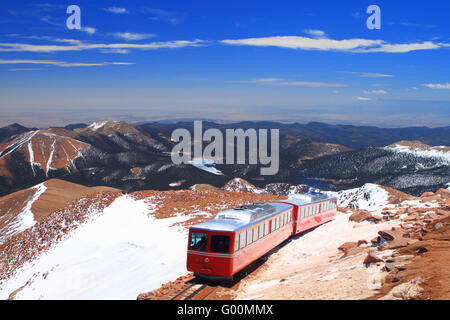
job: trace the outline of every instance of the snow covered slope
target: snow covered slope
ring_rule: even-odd
[[[446,164],[450,164],[450,147],[444,146],[439,146],[431,147],[419,141],[400,141],[384,148],[388,150],[394,151],[400,153],[406,153],[415,155],[420,157],[429,158],[434,158],[439,159]]]
[[[24,286],[15,296],[16,299],[135,299],[140,292],[158,287],[164,282],[186,273],[185,267],[187,231],[171,225],[185,220],[186,216],[163,219],[155,219],[150,215],[154,209],[143,200],[135,200],[127,195],[118,198],[101,213],[95,213],[90,222],[82,225],[61,242],[34,262],[26,264],[16,275],[0,287],[0,299],[7,299],[12,292]]]
[[[63,170],[69,173],[74,170],[77,170],[75,163],[76,159],[83,156],[81,151],[90,147],[90,145],[67,136],[63,136],[56,134],[50,130],[37,130],[24,133],[11,141],[0,146],[0,159],[4,160],[18,152],[23,154],[31,169],[34,177],[38,174],[38,170],[43,171],[47,178],[51,170]]]
[[[25,206],[17,213],[15,209],[10,207],[5,214],[0,216],[0,244],[4,242],[8,239],[17,234],[31,227],[36,223],[35,219],[34,214],[31,209],[33,205],[47,189],[44,183],[34,186],[31,190],[26,190],[21,193],[29,193],[25,201],[25,202],[19,204],[19,206]]]
[[[382,206],[386,205],[389,199],[389,195],[387,191],[378,185],[369,183],[367,183],[361,187],[337,192],[327,192],[338,198],[338,207],[347,207],[357,209],[369,209],[373,207]]]

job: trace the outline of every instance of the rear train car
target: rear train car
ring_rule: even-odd
[[[214,219],[191,226],[189,230],[189,238],[187,254],[187,269],[196,275],[213,279],[231,278],[235,274],[293,235],[297,234],[326,222],[332,220],[336,213],[336,198],[321,195],[306,195],[301,199],[291,199],[268,203],[258,203],[246,205],[218,213]]]

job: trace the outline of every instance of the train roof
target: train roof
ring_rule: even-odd
[[[191,228],[198,229],[234,232],[251,225],[259,222],[267,218],[269,218],[292,208],[293,206],[287,203],[275,202],[270,203],[258,203],[246,205],[223,211],[218,213],[214,219],[191,226]]]
[[[328,194],[322,193],[317,193],[313,194],[309,193],[307,194],[298,194],[297,193],[296,198],[285,199],[287,200],[280,200],[276,202],[287,203],[289,203],[298,206],[302,206],[325,201],[335,199],[337,198]]]

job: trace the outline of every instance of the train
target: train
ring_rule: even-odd
[[[323,193],[305,194],[298,196],[294,199],[288,199],[265,203],[254,203],[219,212],[213,219],[193,225],[189,229],[187,256],[187,270],[194,273],[195,277],[217,280],[233,279],[234,275],[292,236],[313,228],[334,219],[337,212],[337,198]]]

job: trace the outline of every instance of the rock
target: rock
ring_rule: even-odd
[[[403,238],[395,238],[394,240],[390,241],[388,245],[384,248],[387,249],[397,249],[399,248],[408,246],[410,243],[411,242],[407,240],[409,239]]]
[[[435,193],[441,196],[441,198],[446,199],[450,199],[450,190],[446,189],[440,189]]]
[[[371,214],[366,210],[358,210],[349,217],[349,221],[354,221],[358,223],[369,219],[373,218]]]
[[[420,298],[424,290],[424,289],[420,287],[420,283],[421,284],[425,282],[420,277],[416,277],[418,278],[413,279],[408,282],[399,285],[395,287],[385,296],[380,300],[390,300],[394,299],[403,300],[412,300]]]
[[[366,248],[360,247],[354,247],[344,251],[344,255],[341,258],[341,259],[344,258],[354,255],[355,255],[365,250],[366,250]]]
[[[407,222],[411,221],[414,221],[418,219],[420,217],[417,214],[413,213],[411,214],[410,214],[406,217],[401,220]]]
[[[425,192],[419,197],[421,198],[426,197],[435,196],[435,193],[431,192]]]
[[[379,244],[380,240],[380,237],[378,236],[374,238],[371,240],[372,245],[373,244],[374,245]]]
[[[371,264],[372,263],[382,262],[383,260],[377,257],[371,252],[369,252],[365,259],[364,258],[363,264],[367,266]]]
[[[427,252],[429,252],[427,251],[429,250],[424,247],[419,247],[417,251],[417,254],[421,254]]]
[[[442,199],[437,195],[432,195],[434,196],[422,197],[421,198],[421,202],[428,202],[435,201],[439,201]]]
[[[449,210],[437,209],[436,213],[441,217],[439,218],[445,217],[443,218],[450,216],[450,212]]]
[[[346,251],[350,249],[358,246],[358,242],[347,242],[343,244],[339,247],[338,246],[338,250],[342,251]]]
[[[382,237],[388,241],[392,241],[395,239],[403,238],[403,235],[404,233],[400,231],[395,229],[390,229],[392,230],[387,230],[379,231],[378,234]]]
[[[359,240],[357,244],[358,247],[364,244],[368,244],[369,243],[365,240]]]
[[[434,230],[437,230],[445,226],[444,225],[442,222],[438,222],[440,223],[436,223],[434,227]]]

